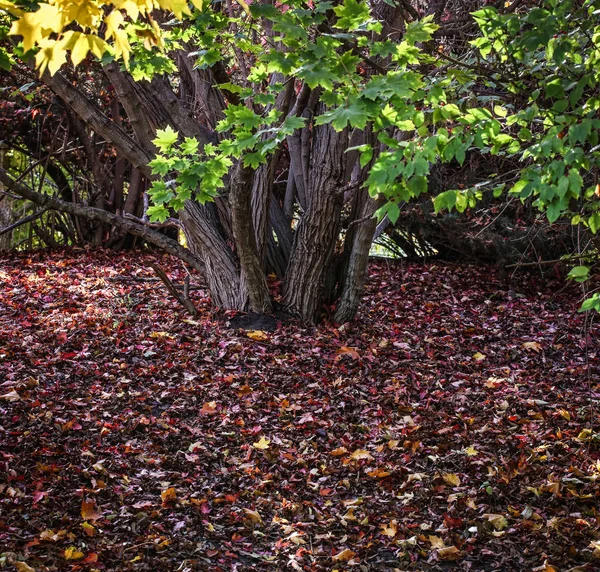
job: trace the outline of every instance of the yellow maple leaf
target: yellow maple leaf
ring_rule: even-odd
[[[460,481],[461,483],[459,476],[453,473],[448,473],[443,475],[443,480],[444,478],[445,483],[451,486],[460,486]]]
[[[473,359],[478,362],[480,362],[486,359],[486,356],[483,354],[479,352],[477,352],[473,355]]]
[[[397,522],[396,520],[392,520],[386,525],[381,525],[382,533],[381,531],[382,534],[391,538],[395,537],[397,533]]]
[[[270,440],[263,436],[258,442],[253,443],[253,447],[257,449],[264,450],[269,448]]]
[[[64,550],[64,558],[67,560],[79,560],[83,558],[85,556],[83,552],[79,551],[76,547],[72,546],[70,546]]]
[[[267,334],[263,331],[259,330],[251,330],[246,333],[247,337],[255,341],[266,341],[269,339]]]

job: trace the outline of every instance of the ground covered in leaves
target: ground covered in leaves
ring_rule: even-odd
[[[186,274],[178,262],[156,256],[70,251],[4,256],[0,265],[0,568],[19,571],[90,570],[112,571],[357,570],[591,571],[600,569],[598,387],[598,348],[594,331],[577,312],[580,290],[538,275],[514,277],[509,284],[496,279],[490,269],[434,263],[423,265],[373,263],[366,296],[357,322],[340,328],[329,323],[313,329],[287,322],[274,332],[228,330],[226,316],[211,309],[204,290],[191,293],[203,316],[191,321],[152,277],[148,261],[158,261],[177,282]]]

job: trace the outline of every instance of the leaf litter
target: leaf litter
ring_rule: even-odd
[[[3,256],[0,271],[0,568],[23,570],[308,570],[598,570],[600,566],[598,400],[600,393],[596,331],[589,331],[588,355],[577,289],[529,275],[514,278],[509,287],[486,268],[437,262],[424,265],[372,264],[366,293],[357,322],[341,326],[329,323],[309,328],[289,321],[270,333],[228,329],[223,314],[212,309],[205,289],[191,292],[202,318],[190,321],[158,285],[148,287],[149,261],[168,266],[173,280],[181,282],[186,272],[167,257],[68,250]]]

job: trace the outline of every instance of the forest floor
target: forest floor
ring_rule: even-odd
[[[341,328],[329,323],[311,329],[288,322],[272,333],[229,329],[222,313],[212,310],[202,288],[191,293],[202,317],[190,320],[160,283],[142,280],[154,275],[147,262],[156,260],[179,282],[185,275],[180,263],[158,256],[71,251],[3,256],[0,260],[0,569],[24,571],[87,570],[113,571],[346,570],[369,571],[442,570],[566,572],[600,570],[600,485],[599,354],[596,323],[589,330],[577,310],[582,291],[553,278],[521,274],[505,284],[487,267],[433,263],[418,265],[374,263],[358,320]]]

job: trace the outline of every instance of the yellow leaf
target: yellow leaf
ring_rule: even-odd
[[[473,355],[473,359],[478,362],[480,362],[486,359],[486,356],[483,354],[479,352],[477,352]]]
[[[253,447],[257,449],[264,450],[268,449],[269,448],[270,440],[266,438],[263,435],[258,442],[253,443]]]
[[[267,334],[263,331],[259,330],[251,330],[246,333],[247,337],[255,341],[266,341],[269,339]]]
[[[440,537],[433,535],[429,535],[428,538],[432,548],[437,549],[441,549],[446,547],[445,542]]]
[[[355,460],[360,460],[364,459],[371,460],[373,459],[373,456],[366,450],[361,449],[357,449],[351,454],[351,458]]]
[[[95,521],[101,518],[101,514],[96,510],[96,506],[93,501],[89,502],[83,501],[81,509],[81,515],[84,520],[90,520]]]
[[[355,552],[347,548],[331,557],[334,562],[345,562],[350,560],[355,556]]]
[[[563,409],[560,409],[558,410],[561,416],[562,417],[568,421],[570,421],[571,417],[570,414],[567,410]]]
[[[191,0],[191,1],[195,8],[199,10],[200,11],[202,11],[203,7],[203,0]]]
[[[460,553],[460,550],[454,546],[449,546],[451,547],[440,548],[437,552],[439,558],[443,560],[447,560],[456,559]]]
[[[81,525],[84,531],[87,536],[91,537],[95,536],[97,531],[96,528],[87,522],[83,522],[82,525]]]
[[[448,473],[443,475],[443,480],[444,478],[445,483],[451,486],[460,486],[460,481],[461,483],[459,476],[453,473]]]
[[[177,493],[175,488],[174,487],[170,487],[165,490],[161,492],[161,498],[163,506],[167,505],[168,504],[177,500]]]
[[[14,561],[14,565],[17,570],[17,572],[36,572],[35,569],[31,567],[27,564],[23,562],[17,562],[19,561],[15,562]]]
[[[14,3],[7,0],[0,0],[0,9],[7,11],[16,17],[20,17],[23,15],[23,11],[19,8],[14,5]]]
[[[483,514],[483,517],[487,519],[494,527],[498,531],[502,530],[507,527],[509,523],[508,522],[504,515],[498,514]]]
[[[83,552],[79,551],[76,547],[72,546],[70,546],[64,550],[64,558],[67,560],[79,560],[83,558],[85,556]]]
[[[469,447],[465,449],[465,453],[469,456],[475,456],[479,454],[479,453],[474,447],[470,446]]]

